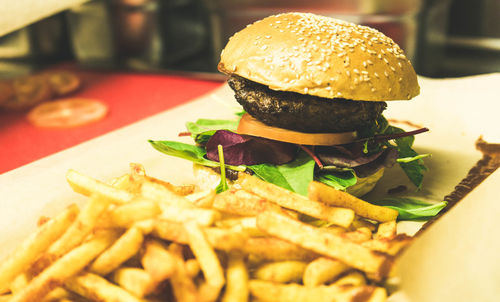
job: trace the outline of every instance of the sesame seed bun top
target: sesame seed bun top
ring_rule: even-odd
[[[218,67],[221,72],[228,74],[235,74],[256,82],[269,86],[272,90],[288,91],[328,98],[340,98],[363,101],[382,101],[410,99],[418,95],[420,90],[415,71],[399,46],[391,39],[374,29],[322,16],[306,13],[286,13],[268,17],[249,25],[231,38],[222,53]]]

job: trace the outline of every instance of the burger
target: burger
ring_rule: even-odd
[[[217,147],[221,144],[226,164],[223,168],[231,175],[243,171],[254,174],[263,179],[302,194],[306,193],[308,183],[314,179],[359,196],[371,191],[386,169],[398,162],[414,184],[420,188],[425,167],[421,157],[412,148],[414,135],[428,130],[423,129],[407,132],[389,125],[382,114],[390,100],[409,100],[418,95],[420,90],[414,69],[402,50],[393,40],[372,28],[309,13],[284,13],[259,20],[233,35],[222,52],[218,69],[229,77],[227,82],[244,111],[235,123],[203,120],[188,124],[188,132],[195,140],[197,149],[190,156],[182,152],[182,157],[190,159],[199,164],[220,170],[221,155]],[[178,146],[168,142],[152,142],[154,147],[168,154],[180,156]],[[192,157],[196,154],[202,154],[203,158]]]

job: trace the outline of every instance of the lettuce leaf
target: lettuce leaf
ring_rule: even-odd
[[[354,171],[350,170],[352,171],[336,172],[337,173],[321,174],[316,176],[314,180],[321,182],[334,188],[338,190],[345,191],[349,187],[355,185],[357,182],[357,178]]]
[[[381,200],[374,201],[370,201],[370,203],[394,209],[399,211],[398,220],[408,220],[427,219],[436,215],[447,205],[447,201],[443,201],[436,203],[432,203],[424,202],[413,198],[395,197],[390,198],[386,198]]]
[[[280,165],[261,164],[248,166],[258,177],[266,181],[305,196],[307,196],[309,183],[313,180],[315,164],[314,160],[305,152],[301,151],[293,161],[286,164]]]
[[[149,140],[149,143],[157,150],[165,154],[185,159],[193,162],[198,164],[210,167],[220,167],[219,163],[215,161],[209,160],[205,158],[206,150],[202,147],[197,146],[174,141],[157,141]],[[238,171],[246,171],[246,166],[240,166],[226,165],[225,164],[226,168]]]

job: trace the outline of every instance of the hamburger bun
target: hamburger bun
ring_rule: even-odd
[[[408,100],[419,94],[419,87],[415,71],[399,46],[391,39],[374,29],[322,16],[306,13],[286,13],[267,17],[248,26],[231,37],[222,53],[218,69],[223,73],[236,75],[267,86],[272,90],[287,91],[330,99],[340,98],[358,101],[375,101]]]

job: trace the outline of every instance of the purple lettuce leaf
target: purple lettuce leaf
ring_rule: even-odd
[[[208,141],[206,145],[207,158],[214,161],[219,161],[217,145],[222,145],[224,154],[225,162],[231,165],[253,165],[265,163],[280,165],[292,161],[297,153],[297,145],[275,141],[263,138],[249,136],[245,136],[226,130],[218,130]]]

